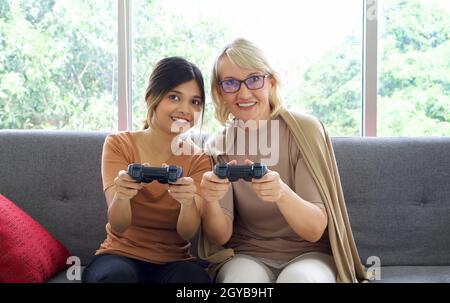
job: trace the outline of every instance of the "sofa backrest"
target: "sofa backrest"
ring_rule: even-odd
[[[371,256],[379,257],[382,265],[450,265],[450,137],[436,138],[336,138],[332,139],[352,228],[363,264]],[[87,264],[105,237],[106,205],[103,193],[100,169],[102,148],[107,132],[24,131],[0,131],[0,193],[10,199],[44,226],[70,250],[72,254],[81,258],[83,264]]]
[[[344,193],[354,235],[363,264],[371,256],[379,256],[382,266],[393,265],[450,265],[450,137],[425,137],[421,138],[332,138]]]
[[[43,226],[69,249],[72,255],[81,258],[82,264],[87,264],[106,235],[105,226],[107,219],[105,198],[102,190],[101,167],[102,146],[107,133],[91,132],[27,131],[0,131],[0,193],[15,203]]]

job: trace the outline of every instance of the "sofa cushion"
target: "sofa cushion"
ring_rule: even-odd
[[[380,268],[380,280],[376,280],[371,282],[378,283],[450,283],[450,266],[385,266]]]
[[[352,230],[364,265],[371,256],[379,257],[381,266],[450,266],[450,155],[450,137],[424,137],[422,138],[333,138],[333,143]]]
[[[49,283],[81,283],[81,277],[83,272],[86,267],[85,266],[81,266],[79,272],[79,276],[73,277],[73,279],[69,280],[67,276],[67,271],[70,271],[70,269],[64,270],[58,273],[46,282]]]
[[[87,265],[106,236],[105,227],[107,220],[107,207],[102,189],[101,165],[102,148],[107,132],[84,132],[33,130],[0,130],[0,167],[2,172],[0,176],[0,186],[1,192],[32,217],[38,220],[48,231],[62,242],[74,256],[80,258],[82,265]]]
[[[0,245],[2,253],[0,257],[0,282],[12,282],[16,283],[27,282],[44,282],[63,269],[66,265],[66,261],[70,254],[68,250],[42,226],[0,193]]]

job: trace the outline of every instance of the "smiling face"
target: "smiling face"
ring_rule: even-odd
[[[242,82],[240,88],[237,92],[231,93],[226,93],[220,86],[219,93],[221,98],[226,105],[229,111],[238,119],[245,121],[254,120],[254,121],[265,120],[269,120],[271,113],[269,98],[274,82],[273,78],[269,77],[263,78],[264,86],[258,89],[251,90]],[[258,70],[243,69],[232,63],[227,56],[222,56],[218,65],[218,75],[219,81],[236,80],[242,81],[253,76],[263,76],[268,74]]]
[[[162,99],[156,107],[153,117],[152,124],[166,133],[175,134],[185,131],[194,126],[196,120],[200,116],[203,106],[200,89],[196,81],[195,80],[191,80],[175,87],[165,94]]]

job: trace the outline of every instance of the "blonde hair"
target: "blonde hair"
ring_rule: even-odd
[[[243,38],[237,38],[219,52],[214,62],[211,80],[211,93],[215,111],[215,117],[223,126],[227,120],[231,119],[231,114],[226,105],[220,98],[220,91],[218,68],[220,61],[226,55],[230,61],[237,66],[244,69],[255,69],[269,74],[275,81],[271,95],[269,97],[269,102],[271,109],[271,116],[272,118],[278,115],[282,107],[282,102],[280,94],[280,86],[281,82],[277,72],[271,67],[262,51],[253,43]]]

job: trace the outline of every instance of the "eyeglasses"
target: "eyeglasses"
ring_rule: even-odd
[[[227,93],[234,93],[240,90],[241,86],[243,82],[249,90],[256,90],[262,88],[264,85],[264,80],[265,78],[271,76],[268,74],[265,75],[254,75],[250,77],[243,80],[229,79],[224,80],[219,82],[219,84],[224,92]]]

